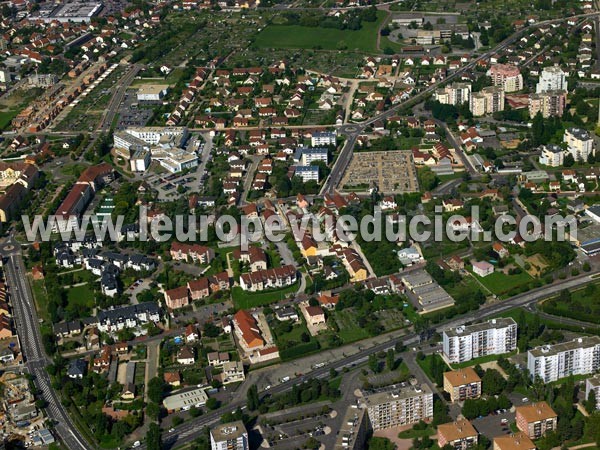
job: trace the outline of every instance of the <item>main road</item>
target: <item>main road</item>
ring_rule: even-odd
[[[22,258],[20,245],[15,241],[12,236],[0,246],[0,253],[3,259],[3,266],[7,284],[9,289],[13,317],[20,343],[21,352],[25,362],[25,368],[33,377],[34,383],[43,396],[47,403],[46,411],[48,416],[54,423],[54,430],[57,436],[69,450],[86,450],[93,448],[86,441],[73,424],[70,417],[53,388],[46,367],[50,361],[44,350],[33,296],[26,275],[26,270]]]
[[[506,300],[484,306],[463,316],[439,324],[433,330],[438,332],[473,321],[477,321],[493,317],[512,309],[526,306],[548,297],[563,289],[573,289],[597,280],[600,270],[596,272],[582,275],[562,281],[521,294]],[[327,377],[331,368],[338,370],[366,362],[369,356],[394,347],[398,341],[408,346],[418,341],[419,337],[417,333],[412,333],[362,350],[352,355],[336,361],[330,361],[324,366],[306,373],[287,382],[274,386],[270,390],[260,393],[274,395],[290,390],[293,386],[312,378],[320,378]],[[163,436],[163,448],[174,448],[190,443],[201,435],[203,427],[213,425],[218,422],[223,414],[245,407],[245,399],[239,399],[219,409],[195,419],[191,419],[178,427],[174,431]]]

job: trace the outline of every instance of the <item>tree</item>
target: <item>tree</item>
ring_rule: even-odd
[[[247,392],[247,406],[249,411],[253,411],[257,410],[260,404],[260,400],[259,399],[257,386],[254,384],[249,387],[249,388]]]
[[[472,420],[479,416],[480,409],[477,401],[472,399],[466,399],[462,409],[462,413],[467,420]]]
[[[209,410],[213,410],[217,409],[220,405],[220,403],[216,398],[212,397],[206,401],[206,406]]]
[[[388,438],[380,437],[372,437],[368,443],[367,450],[394,450],[396,447]]]
[[[373,354],[369,356],[368,363],[370,370],[374,373],[379,373],[381,370],[379,360],[378,360],[376,355]]]
[[[386,362],[387,368],[391,371],[395,369],[395,354],[394,349],[389,349],[386,355]]]
[[[591,414],[592,413],[596,410],[597,401],[596,398],[595,390],[591,389],[587,399],[584,405],[587,412]]]
[[[574,165],[575,161],[573,155],[569,153],[567,153],[564,157],[564,161],[563,163],[564,167],[571,167]]]
[[[154,377],[149,381],[148,386],[148,398],[159,405],[162,402],[165,390],[165,384],[163,380],[158,377]]]
[[[487,369],[482,378],[483,393],[487,395],[498,395],[504,390],[506,386],[506,382],[502,376],[497,370],[493,369]]]
[[[149,426],[146,436],[146,444],[148,450],[161,450],[162,446],[161,433],[159,425],[153,422]]]

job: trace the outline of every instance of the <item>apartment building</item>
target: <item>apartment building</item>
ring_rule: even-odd
[[[449,393],[452,402],[463,401],[467,399],[475,399],[480,397],[482,385],[481,379],[472,367],[465,368],[453,371],[445,372],[443,376],[444,384],[444,391]]]
[[[573,375],[579,375],[592,374],[600,368],[600,336],[587,336],[574,339],[570,341],[553,345],[546,345],[537,347],[528,351],[528,359],[527,366],[532,378],[539,377],[546,383],[555,381],[559,379]]]
[[[409,386],[396,391],[377,393],[366,397],[364,401],[373,430],[386,429],[392,427],[416,423],[421,420],[426,420],[432,418],[433,414],[433,394],[430,388],[426,385],[419,386]]]
[[[540,94],[545,92],[558,90],[567,91],[568,83],[566,79],[567,75],[558,65],[545,67],[542,71],[538,82],[536,86],[536,93]]]
[[[591,391],[594,391],[596,400],[596,405],[595,407],[597,410],[600,409],[600,374],[599,374],[586,380],[586,385],[585,398],[588,399]]]
[[[536,450],[536,447],[532,440],[523,432],[520,432],[512,434],[495,437],[493,440],[493,450]]]
[[[232,422],[218,425],[210,430],[211,444],[211,450],[248,450],[249,448],[248,433],[242,421]]]
[[[470,100],[471,90],[471,84],[469,83],[455,82],[449,85],[448,85],[441,89],[438,89],[435,94],[435,99],[439,102],[445,104],[455,105],[459,105],[466,102],[467,104]]]
[[[337,437],[334,449],[337,450],[363,450],[364,446],[369,428],[369,420],[365,409],[356,407],[356,405],[348,407]]]
[[[528,405],[516,407],[516,421],[517,427],[531,439],[537,439],[543,436],[548,431],[555,430],[557,425],[557,415],[549,405],[545,401]]]
[[[474,116],[483,116],[487,114],[491,114],[504,110],[505,97],[503,88],[498,86],[490,86],[482,89],[481,91],[470,94],[470,110]]]
[[[311,136],[311,146],[315,147],[324,145],[328,146],[329,145],[336,145],[337,134],[335,130],[331,131],[313,132]]]
[[[518,67],[506,64],[495,64],[488,70],[487,75],[491,77],[494,86],[502,87],[505,92],[513,92],[523,90],[523,78]]]
[[[477,445],[478,439],[478,433],[470,422],[464,419],[458,421],[440,425],[438,427],[438,445],[441,449],[446,445],[450,445],[456,450],[465,450]]]
[[[576,161],[587,161],[588,156],[595,153],[594,143],[593,139],[587,130],[579,128],[570,128],[565,131],[563,140],[567,145],[567,149]]]
[[[529,100],[529,116],[533,119],[539,112],[544,118],[555,117],[560,117],[563,115],[566,105],[566,91],[554,90],[552,91],[547,91],[530,95]]]
[[[294,161],[298,162],[303,166],[310,166],[313,162],[318,161],[323,161],[326,165],[328,162],[328,151],[326,148],[312,147],[309,148],[305,147],[299,147],[296,151],[294,157]]]
[[[557,145],[553,144],[546,144],[541,147],[541,153],[539,157],[539,163],[545,165],[552,167],[558,167],[564,165],[564,156],[566,152],[563,148]]]
[[[451,363],[462,363],[472,359],[490,355],[508,353],[516,349],[517,339],[517,325],[513,318],[498,318],[481,323],[453,328],[443,331],[443,353],[445,357]]]
[[[295,169],[294,175],[300,177],[304,183],[310,181],[314,181],[319,182],[319,166],[309,165],[307,166],[296,166]]]

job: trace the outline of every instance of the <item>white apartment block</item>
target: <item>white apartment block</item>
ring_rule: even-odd
[[[563,90],[567,91],[568,83],[566,79],[567,74],[558,66],[556,64],[555,66],[545,67],[542,71],[536,87],[536,93],[543,93],[549,91]]]
[[[501,87],[493,86],[483,88],[480,92],[472,93],[470,96],[470,110],[474,116],[478,117],[504,110],[505,96],[504,91]]]
[[[242,421],[236,421],[229,423],[218,425],[210,430],[211,444],[211,450],[249,450],[248,433]]]
[[[377,393],[366,397],[364,401],[373,430],[385,429],[397,426],[416,423],[421,420],[426,420],[433,417],[433,394],[430,388],[426,385],[419,386],[410,386],[397,391]]]
[[[547,166],[554,167],[558,167],[563,165],[564,161],[565,150],[559,146],[554,144],[549,144],[541,146],[541,153],[539,157],[539,163]]]
[[[586,385],[585,398],[588,399],[589,395],[592,390],[595,392],[596,404],[595,406],[596,410],[600,409],[600,375],[594,375],[596,376],[586,379]]]
[[[487,322],[448,329],[443,332],[443,353],[450,363],[462,363],[477,358],[489,355],[508,353],[516,349],[517,341],[517,325],[513,318],[499,318],[492,319]]]
[[[574,339],[574,340],[554,345],[546,345],[534,348],[528,351],[528,359],[527,366],[532,378],[539,377],[546,383],[555,381],[559,379],[573,375],[581,375],[590,374],[600,369],[600,336],[588,336]]]
[[[313,147],[324,146],[335,145],[337,136],[336,131],[326,131],[322,132],[316,132],[312,133],[311,140],[311,146]]]
[[[294,174],[302,179],[303,182],[305,182],[313,180],[319,182],[319,170],[318,166],[296,166]]]
[[[456,82],[436,91],[435,95],[435,99],[439,102],[445,104],[455,105],[459,105],[463,103],[469,103],[471,94],[471,83],[464,83]]]
[[[579,128],[570,128],[565,131],[563,140],[567,145],[567,149],[576,161],[587,161],[588,156],[591,154],[595,154],[594,141],[587,130]]]

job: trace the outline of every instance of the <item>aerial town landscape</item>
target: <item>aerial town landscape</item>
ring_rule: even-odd
[[[187,450],[311,449],[334,450],[503,450],[600,449],[600,151],[600,0],[7,0],[0,3],[0,448]]]

